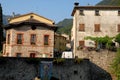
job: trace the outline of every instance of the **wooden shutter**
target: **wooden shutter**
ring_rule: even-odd
[[[120,32],[120,24],[118,24],[118,32]]]
[[[79,31],[85,31],[85,27],[84,24],[79,24]]]
[[[84,41],[79,41],[79,46],[84,46]]]
[[[100,30],[100,24],[95,24],[95,32],[99,32]]]

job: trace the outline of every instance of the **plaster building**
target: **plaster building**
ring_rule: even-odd
[[[55,31],[57,27],[54,25],[54,21],[53,21],[42,16],[38,15],[34,13],[30,13],[26,14],[14,17],[9,19],[9,24],[3,28],[6,30],[6,43],[4,45],[3,52],[3,56],[14,57],[47,57],[51,58],[53,57],[54,47],[54,31]]]
[[[72,47],[74,55],[75,56],[79,57],[83,57],[81,51],[77,49],[79,46],[86,47],[95,47],[95,42],[94,42],[90,40],[85,40],[85,37],[89,36],[96,37],[102,37],[106,36],[106,35],[110,37],[114,37],[116,35],[120,32],[120,7],[118,6],[79,6],[79,3],[75,3],[75,4],[74,8],[72,12],[73,20],[73,26],[71,32],[71,39]]]
[[[67,47],[66,48],[67,41],[67,37],[61,34],[59,34],[55,33],[55,51],[60,52],[61,52],[65,51]]]

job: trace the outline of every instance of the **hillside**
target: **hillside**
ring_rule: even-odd
[[[109,5],[116,6],[120,6],[120,0],[103,0],[97,4],[95,5]]]
[[[73,22],[73,19],[64,19],[64,20],[59,22],[59,23],[56,24],[59,26],[60,26],[57,31],[57,33],[62,33],[60,34],[64,33],[70,35],[71,34],[71,30]]]

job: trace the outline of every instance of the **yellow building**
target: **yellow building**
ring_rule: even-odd
[[[11,18],[10,20],[9,18],[9,24],[3,28],[6,30],[6,43],[4,45],[3,52],[3,56],[14,57],[48,57],[52,58],[54,53],[54,31],[55,31],[57,27],[54,25],[54,21],[53,21],[42,16],[40,16],[34,13],[30,13],[26,14]]]
[[[67,49],[66,46],[67,42],[67,38],[61,34],[57,34],[56,32],[55,37],[55,51],[63,52],[64,51]]]

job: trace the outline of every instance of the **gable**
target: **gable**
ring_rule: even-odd
[[[24,15],[19,16],[9,19],[9,23],[12,23],[24,21],[30,19],[32,16],[32,19],[34,19],[41,22],[49,24],[52,24],[53,26],[54,23],[55,22],[42,16],[40,16],[34,13],[29,13]]]

